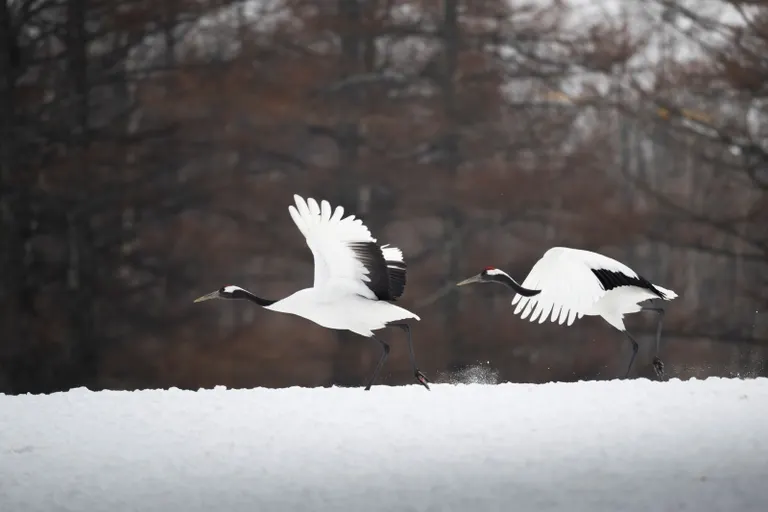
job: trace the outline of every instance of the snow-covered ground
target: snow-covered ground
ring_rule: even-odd
[[[643,380],[526,385],[436,384],[430,392],[418,386],[395,387],[379,386],[366,393],[360,389],[207,390],[197,391],[92,392],[82,389],[46,396],[0,396],[0,512],[45,511],[242,512],[281,511],[564,511],[571,512],[626,511],[765,512],[768,508],[768,379],[746,380],[710,379],[703,381],[654,382]]]

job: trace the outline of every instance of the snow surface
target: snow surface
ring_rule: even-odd
[[[430,392],[418,386],[375,387],[368,393],[361,389],[315,388],[180,391],[96,392],[80,389],[52,395],[0,396],[0,510],[11,512],[42,511],[223,511],[477,511],[719,511],[768,511],[768,379],[744,380],[711,378],[706,380],[655,382],[640,380],[542,384],[460,385],[436,384]]]

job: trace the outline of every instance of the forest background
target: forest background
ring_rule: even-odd
[[[363,218],[379,241],[402,247],[410,270],[402,305],[422,316],[413,331],[418,365],[434,381],[539,382],[620,377],[631,352],[628,341],[599,318],[583,318],[571,327],[524,322],[512,314],[510,291],[498,286],[455,287],[455,283],[490,265],[502,268],[521,281],[546,248],[564,245],[604,252],[680,295],[666,310],[661,356],[672,378],[768,375],[768,7],[765,2],[716,0],[534,1],[508,0],[13,0],[0,5],[0,393],[48,392],[82,386],[96,389],[362,385],[379,356],[378,345],[352,334],[329,331],[300,318],[266,312],[245,301],[192,304],[193,299],[226,284],[238,284],[275,299],[312,284],[312,256],[286,211],[294,193],[328,200]],[[652,377],[654,314],[628,316],[628,326],[642,344],[632,377]],[[412,383],[404,338],[398,330],[385,335],[394,347],[381,379],[384,384]]]

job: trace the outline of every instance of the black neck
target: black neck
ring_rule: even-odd
[[[248,300],[255,303],[260,306],[264,307],[275,303],[277,301],[261,298],[246,290],[236,290],[233,294],[233,298],[238,299],[243,299]]]
[[[492,281],[506,286],[522,296],[529,297],[539,294],[542,290],[534,290],[528,289],[523,287],[519,284],[513,279],[507,275],[503,274],[496,275],[490,276]]]

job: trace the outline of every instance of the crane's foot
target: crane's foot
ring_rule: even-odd
[[[664,364],[659,357],[654,357],[653,362],[652,361],[654,372],[655,372],[657,377],[660,379],[664,377]]]
[[[415,372],[415,377],[420,384],[424,386],[427,390],[430,390],[428,383],[429,381],[425,375],[419,370],[417,369]]]

